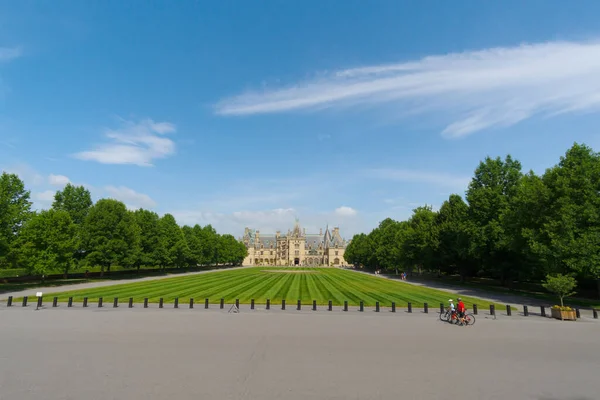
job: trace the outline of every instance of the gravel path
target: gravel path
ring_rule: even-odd
[[[41,292],[45,294],[55,293],[74,290],[87,289],[124,284],[148,281],[160,280],[164,279],[203,274],[224,271],[224,269],[214,269],[210,270],[185,273],[171,274],[161,276],[154,276],[134,279],[112,280],[67,285],[46,287],[42,287],[26,289],[20,291],[10,292],[0,294],[0,299],[5,299],[11,296],[15,297],[30,296],[35,296],[36,292]],[[237,267],[225,269],[230,270],[249,268],[244,266],[245,267]]]

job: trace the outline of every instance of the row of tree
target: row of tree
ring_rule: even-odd
[[[29,191],[25,187],[24,182],[15,174],[2,173],[0,177],[0,268],[25,268],[28,274],[43,275],[59,272],[66,274],[76,268],[100,266],[103,273],[116,265],[127,268],[161,267],[166,268],[211,265],[240,265],[247,254],[245,246],[229,234],[220,235],[209,225],[202,227],[198,225],[180,227],[170,213],[160,217],[157,213],[142,209],[131,211],[122,202],[112,199],[100,199],[94,205],[89,191],[82,186],[68,185],[56,193],[52,208],[38,212],[32,211]]]
[[[418,207],[408,221],[383,220],[371,233],[356,235],[346,249],[345,257],[348,262],[372,269],[392,269],[401,268],[411,272],[416,268],[450,274],[458,274],[463,278],[481,276],[497,279],[508,286],[515,281],[541,281],[549,274],[562,274],[575,276],[579,281],[590,284],[596,280],[600,294],[600,155],[585,145],[574,144],[561,159],[559,163],[540,176],[532,172],[522,173],[520,162],[509,156],[503,158],[486,158],[477,168],[464,198],[454,193],[436,212],[429,206]]]

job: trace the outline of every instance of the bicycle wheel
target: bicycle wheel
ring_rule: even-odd
[[[449,314],[446,310],[445,312],[440,313],[439,317],[441,321],[449,322]]]
[[[470,313],[468,314],[466,314],[464,319],[465,323],[465,325],[470,326],[470,325],[474,325],[476,320],[474,315]]]

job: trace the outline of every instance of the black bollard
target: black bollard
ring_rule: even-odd
[[[576,308],[576,318],[579,319],[581,318],[580,313],[580,309],[578,308]]]
[[[175,297],[174,302],[174,308],[178,308],[178,302],[179,304],[178,297]]]
[[[253,299],[251,299],[251,310],[254,310],[255,308],[255,300]]]
[[[224,300],[222,297],[220,300],[220,309],[223,309],[224,307]]]
[[[270,299],[267,299],[266,302],[266,310],[270,310]]]
[[[444,304],[442,303],[440,303],[440,314],[443,314],[444,312]]]
[[[86,297],[84,297],[83,302],[83,306],[84,308],[88,306],[88,298]]]
[[[394,302],[392,302],[392,310],[391,310],[394,314],[396,311],[396,303]]]
[[[540,306],[540,310],[541,314],[542,317],[546,317],[545,307],[544,306]]]
[[[131,296],[129,299],[129,308],[133,308],[133,299]]]
[[[297,310],[301,310],[301,300],[298,300],[297,303]]]
[[[284,310],[286,309],[286,303],[285,299],[282,299],[282,302],[281,309]]]
[[[316,300],[313,300],[313,305],[312,310],[315,311],[317,310],[317,304]]]
[[[348,310],[348,302],[346,301],[344,301],[344,311],[347,312]]]
[[[478,315],[478,311],[477,304],[473,304],[473,311],[474,315]]]
[[[362,301],[361,300],[360,305],[359,311],[362,312],[364,311],[364,302]]]
[[[144,298],[144,308],[148,308],[148,298]]]
[[[332,311],[332,302],[333,301],[329,300],[328,305],[328,311]]]
[[[43,297],[41,295],[39,298],[38,296],[37,303],[37,308],[38,308],[42,307],[42,303],[43,299],[42,301]]]
[[[593,317],[594,319],[598,319],[598,313],[596,309],[591,310],[593,311]]]
[[[22,302],[22,307],[26,307],[27,306],[27,302],[28,298],[27,296],[24,296]]]
[[[209,300],[207,297],[205,300],[205,309],[208,309],[209,307]]]
[[[58,297],[54,297],[53,300],[52,308],[53,307],[57,307]]]
[[[408,302],[408,313],[412,313],[412,303],[410,302]]]
[[[376,302],[376,307],[375,312],[380,312],[380,303],[378,302]]]
[[[192,298],[190,298],[189,303],[189,307],[191,310],[194,306],[194,299]]]
[[[506,305],[506,308],[507,316],[511,316],[512,315],[512,311],[510,305]]]
[[[7,302],[7,307],[11,307],[12,306],[13,296],[9,296]]]
[[[239,311],[239,299],[236,299],[235,302],[236,307]]]
[[[98,307],[103,307],[103,298],[101,297],[99,297],[98,302]]]
[[[492,303],[492,306],[491,304],[489,308],[490,310],[490,315],[495,316],[495,307]]]
[[[426,313],[427,315],[428,311],[428,303],[424,303],[424,313]]]
[[[116,297],[114,298],[113,307],[116,308],[118,307],[118,298]]]
[[[163,298],[160,298],[159,301],[159,308],[163,308]]]
[[[529,316],[528,307],[529,306],[525,305],[523,307],[523,312],[524,316]]]

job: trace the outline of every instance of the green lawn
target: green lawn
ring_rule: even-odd
[[[324,305],[330,300],[336,305],[341,305],[347,300],[349,304],[355,306],[364,301],[365,306],[374,306],[378,300],[382,306],[389,306],[394,301],[398,307],[405,307],[409,301],[415,307],[422,307],[426,301],[433,310],[441,303],[447,304],[448,299],[456,296],[446,292],[417,286],[373,276],[332,268],[275,268],[258,267],[235,270],[227,270],[211,273],[90,289],[64,292],[45,296],[46,302],[57,295],[62,303],[72,296],[75,302],[81,302],[84,296],[91,303],[102,297],[107,304],[115,297],[119,297],[121,302],[126,302],[132,296],[137,304],[147,297],[150,302],[157,303],[160,297],[170,304],[176,296],[182,304],[193,297],[198,304],[208,298],[213,305],[223,298],[229,303],[239,299],[241,303],[248,304],[252,298],[258,303],[265,303],[268,298],[274,304],[280,303],[283,298],[293,306],[299,298],[306,306],[316,300],[318,304]],[[490,302],[468,297],[463,298],[469,309],[474,302],[480,307],[489,307]],[[499,311],[504,309],[503,305],[495,304]]]

